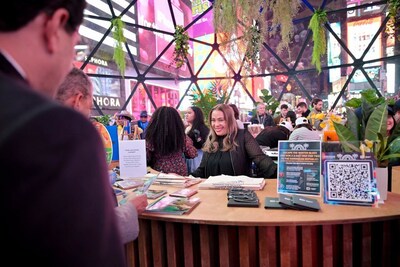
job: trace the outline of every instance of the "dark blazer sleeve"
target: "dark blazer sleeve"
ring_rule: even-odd
[[[192,173],[191,174],[192,176],[196,177],[205,178],[209,178],[207,177],[206,176],[206,167],[209,155],[209,153],[208,152],[204,152],[203,155],[201,162],[198,168]]]
[[[276,178],[277,172],[277,166],[273,161],[271,158],[264,154],[259,146],[259,145],[252,135],[247,131],[246,130],[244,134],[245,142],[245,148],[248,155],[252,161],[256,164],[258,168],[258,172],[257,176],[267,178]]]

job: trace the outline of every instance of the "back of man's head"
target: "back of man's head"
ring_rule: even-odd
[[[69,32],[74,32],[83,20],[83,11],[86,6],[86,0],[26,0],[22,1],[14,0],[10,1],[5,1],[1,4],[0,13],[0,32],[10,32],[18,30],[26,25],[42,12],[44,12],[50,15],[56,10],[60,8],[66,9],[70,15],[64,28]]]
[[[56,101],[57,100],[62,103],[67,99],[73,96],[77,92],[83,93],[84,98],[91,94],[92,87],[90,78],[81,70],[77,68],[73,68],[66,77],[65,79],[58,89],[56,97]]]

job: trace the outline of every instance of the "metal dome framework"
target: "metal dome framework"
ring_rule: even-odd
[[[138,1],[134,0],[124,7],[120,14],[116,14],[115,10],[121,6],[116,7],[114,2],[106,0],[111,16],[100,16],[85,14],[85,19],[97,20],[108,22],[110,26],[88,55],[80,69],[84,69],[97,52],[104,41],[112,32],[112,26],[111,21],[118,16],[122,18],[126,28],[136,32],[144,30],[173,37],[151,64],[147,65],[140,62],[131,51],[131,47],[128,42],[124,42],[130,69],[134,69],[135,75],[112,75],[87,73],[91,77],[129,79],[136,82],[121,109],[124,110],[140,85],[142,85],[154,109],[158,108],[147,86],[146,81],[188,81],[189,85],[180,99],[176,107],[178,109],[191,88],[196,88],[201,95],[201,88],[199,81],[229,80],[232,85],[228,93],[227,102],[231,97],[234,90],[238,84],[254,103],[256,102],[244,80],[262,77],[269,77],[273,78],[285,76],[286,80],[281,81],[272,93],[279,101],[293,84],[305,98],[311,100],[313,96],[319,96],[326,95],[331,88],[327,83],[329,69],[337,69],[346,74],[346,80],[342,86],[331,109],[335,108],[339,101],[345,93],[350,83],[357,71],[361,72],[365,77],[367,84],[381,96],[383,88],[378,88],[367,72],[366,68],[371,65],[399,61],[400,54],[396,54],[397,40],[395,40],[394,51],[392,55],[385,55],[378,58],[368,58],[367,55],[380,36],[386,36],[385,30],[389,17],[381,14],[382,20],[379,29],[371,34],[372,38],[361,55],[357,56],[331,26],[331,22],[346,22],[348,12],[355,12],[379,7],[385,15],[387,7],[387,1],[379,1],[342,8],[335,8],[346,1],[313,1],[323,3],[316,5],[312,1],[302,0],[302,11],[299,18],[295,18],[293,22],[301,31],[301,42],[293,41],[292,49],[297,51],[293,61],[290,54],[278,54],[275,49],[273,39],[269,42],[263,42],[260,54],[260,70],[256,73],[248,73],[244,67],[244,57],[239,60],[238,68],[232,65],[230,60],[222,51],[222,46],[227,44],[220,41],[217,34],[214,34],[214,41],[210,43],[190,36],[190,41],[209,47],[210,52],[197,70],[190,60],[186,58],[186,64],[189,75],[180,75],[174,69],[169,73],[164,73],[163,77],[155,77],[152,73],[159,72],[155,66],[160,59],[174,43],[174,32],[171,32],[123,20],[125,14],[136,6]],[[309,61],[309,52],[312,48],[312,32],[306,27],[314,11],[319,8],[325,10],[328,16],[328,22],[323,25],[340,46],[342,59],[347,56],[349,60],[340,64],[327,64],[327,58],[322,60],[322,73],[318,75],[315,68],[311,64],[303,63]],[[201,75],[203,68],[209,63],[212,53],[217,53],[229,69],[229,73],[225,76],[214,77]],[[211,4],[200,16],[183,26],[187,32],[200,20],[214,8]],[[174,27],[178,26],[171,0],[162,0],[168,3],[170,15]],[[307,79],[315,85],[316,81],[319,92],[308,89]],[[94,100],[97,111],[102,115],[104,114]],[[237,38],[228,42],[235,42],[240,41],[241,37]],[[273,71],[265,71],[266,67]],[[376,17],[376,14],[370,17]]]

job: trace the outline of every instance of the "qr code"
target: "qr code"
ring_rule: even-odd
[[[327,162],[326,169],[326,178],[328,199],[340,201],[341,200],[363,202],[371,202],[373,198],[371,193],[373,176],[372,167],[372,162],[366,161],[353,161],[355,162],[348,161],[344,162],[336,161]]]

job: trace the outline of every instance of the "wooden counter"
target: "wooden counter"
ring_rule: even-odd
[[[140,221],[140,233],[138,239],[126,245],[128,266],[292,266],[400,266],[400,254],[396,248],[400,239],[400,195],[388,192],[388,201],[376,208],[344,205],[326,205],[320,197],[321,208],[320,212],[285,210],[272,210],[263,208],[265,196],[276,196],[276,180],[267,180],[266,189],[257,192],[262,205],[258,208],[237,208],[227,207],[226,190],[199,190],[198,196],[202,201],[190,214],[178,216],[147,214],[142,215]],[[155,189],[166,188],[161,186],[151,186]],[[170,193],[177,188],[167,188]]]

